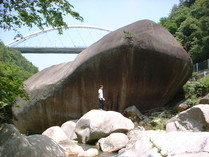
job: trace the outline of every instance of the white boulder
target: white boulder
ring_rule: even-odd
[[[102,151],[105,152],[109,152],[107,153],[114,152],[115,152],[125,147],[129,140],[127,136],[125,134],[121,133],[113,133],[111,134],[107,137],[106,138],[102,138],[98,141],[100,145]]]
[[[119,132],[124,133],[134,128],[134,126],[133,122],[129,119],[125,117],[121,114],[117,112],[113,111],[95,110],[91,110],[80,118],[76,124],[76,129],[75,131],[77,135],[78,139],[79,142],[86,143],[92,143],[97,141],[101,138],[106,137],[112,133],[115,132]]]
[[[91,148],[78,154],[78,157],[94,157],[99,155],[99,151],[95,148]]]
[[[140,134],[141,138],[138,137],[137,141],[130,147],[122,150],[119,154],[119,157],[146,157],[151,156],[156,157],[160,157],[164,156],[171,157],[203,157],[209,156],[209,133],[205,132],[181,132],[181,131],[166,133],[167,132],[149,131],[139,131],[138,134]]]
[[[75,129],[76,123],[73,121],[68,121],[64,123],[61,125],[61,128],[69,139],[76,139],[77,137],[77,135],[75,133]]]
[[[83,148],[77,145],[67,137],[63,130],[58,126],[55,126],[51,127],[46,130],[41,134],[44,135],[45,135],[52,139],[56,142],[64,149],[65,149],[66,153],[69,154],[79,154],[79,153],[84,151]]]

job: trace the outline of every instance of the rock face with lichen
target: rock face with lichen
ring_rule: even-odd
[[[26,81],[26,89],[30,95],[30,101],[18,100],[19,108],[14,108],[13,110],[15,117],[14,124],[23,132],[38,133],[51,126],[61,124],[67,120],[80,118],[83,114],[92,109],[97,108],[98,103],[97,92],[100,84],[104,84],[104,95],[107,101],[105,108],[111,110],[122,111],[129,106],[135,105],[142,112],[149,109],[166,105],[175,95],[190,77],[192,72],[192,63],[191,59],[187,53],[182,47],[168,31],[160,25],[148,20],[142,20],[121,28],[110,33],[80,53],[74,61],[57,65],[44,69],[33,76]]]

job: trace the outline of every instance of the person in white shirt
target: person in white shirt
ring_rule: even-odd
[[[103,93],[103,85],[100,85],[100,87],[98,91],[99,107],[99,109],[103,109],[105,99]]]

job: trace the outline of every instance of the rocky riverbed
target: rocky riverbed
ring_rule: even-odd
[[[36,157],[40,156],[45,157],[53,157],[57,156],[61,157],[76,156],[100,156],[107,157],[105,156],[134,157],[146,157],[150,156],[161,157],[201,157],[208,157],[209,153],[209,105],[205,104],[203,105],[199,104],[184,111],[169,120],[165,126],[165,130],[146,130],[140,126],[134,126],[133,122],[119,113],[114,111],[92,110],[83,115],[78,121],[68,121],[61,126],[53,126],[44,131],[41,135],[31,135],[29,136],[21,135],[19,131],[11,124],[2,124],[0,128],[0,156],[4,157],[15,156],[28,157],[28,153],[32,157]]]

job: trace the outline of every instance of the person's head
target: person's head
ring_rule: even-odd
[[[103,85],[100,85],[100,89],[103,89]]]

